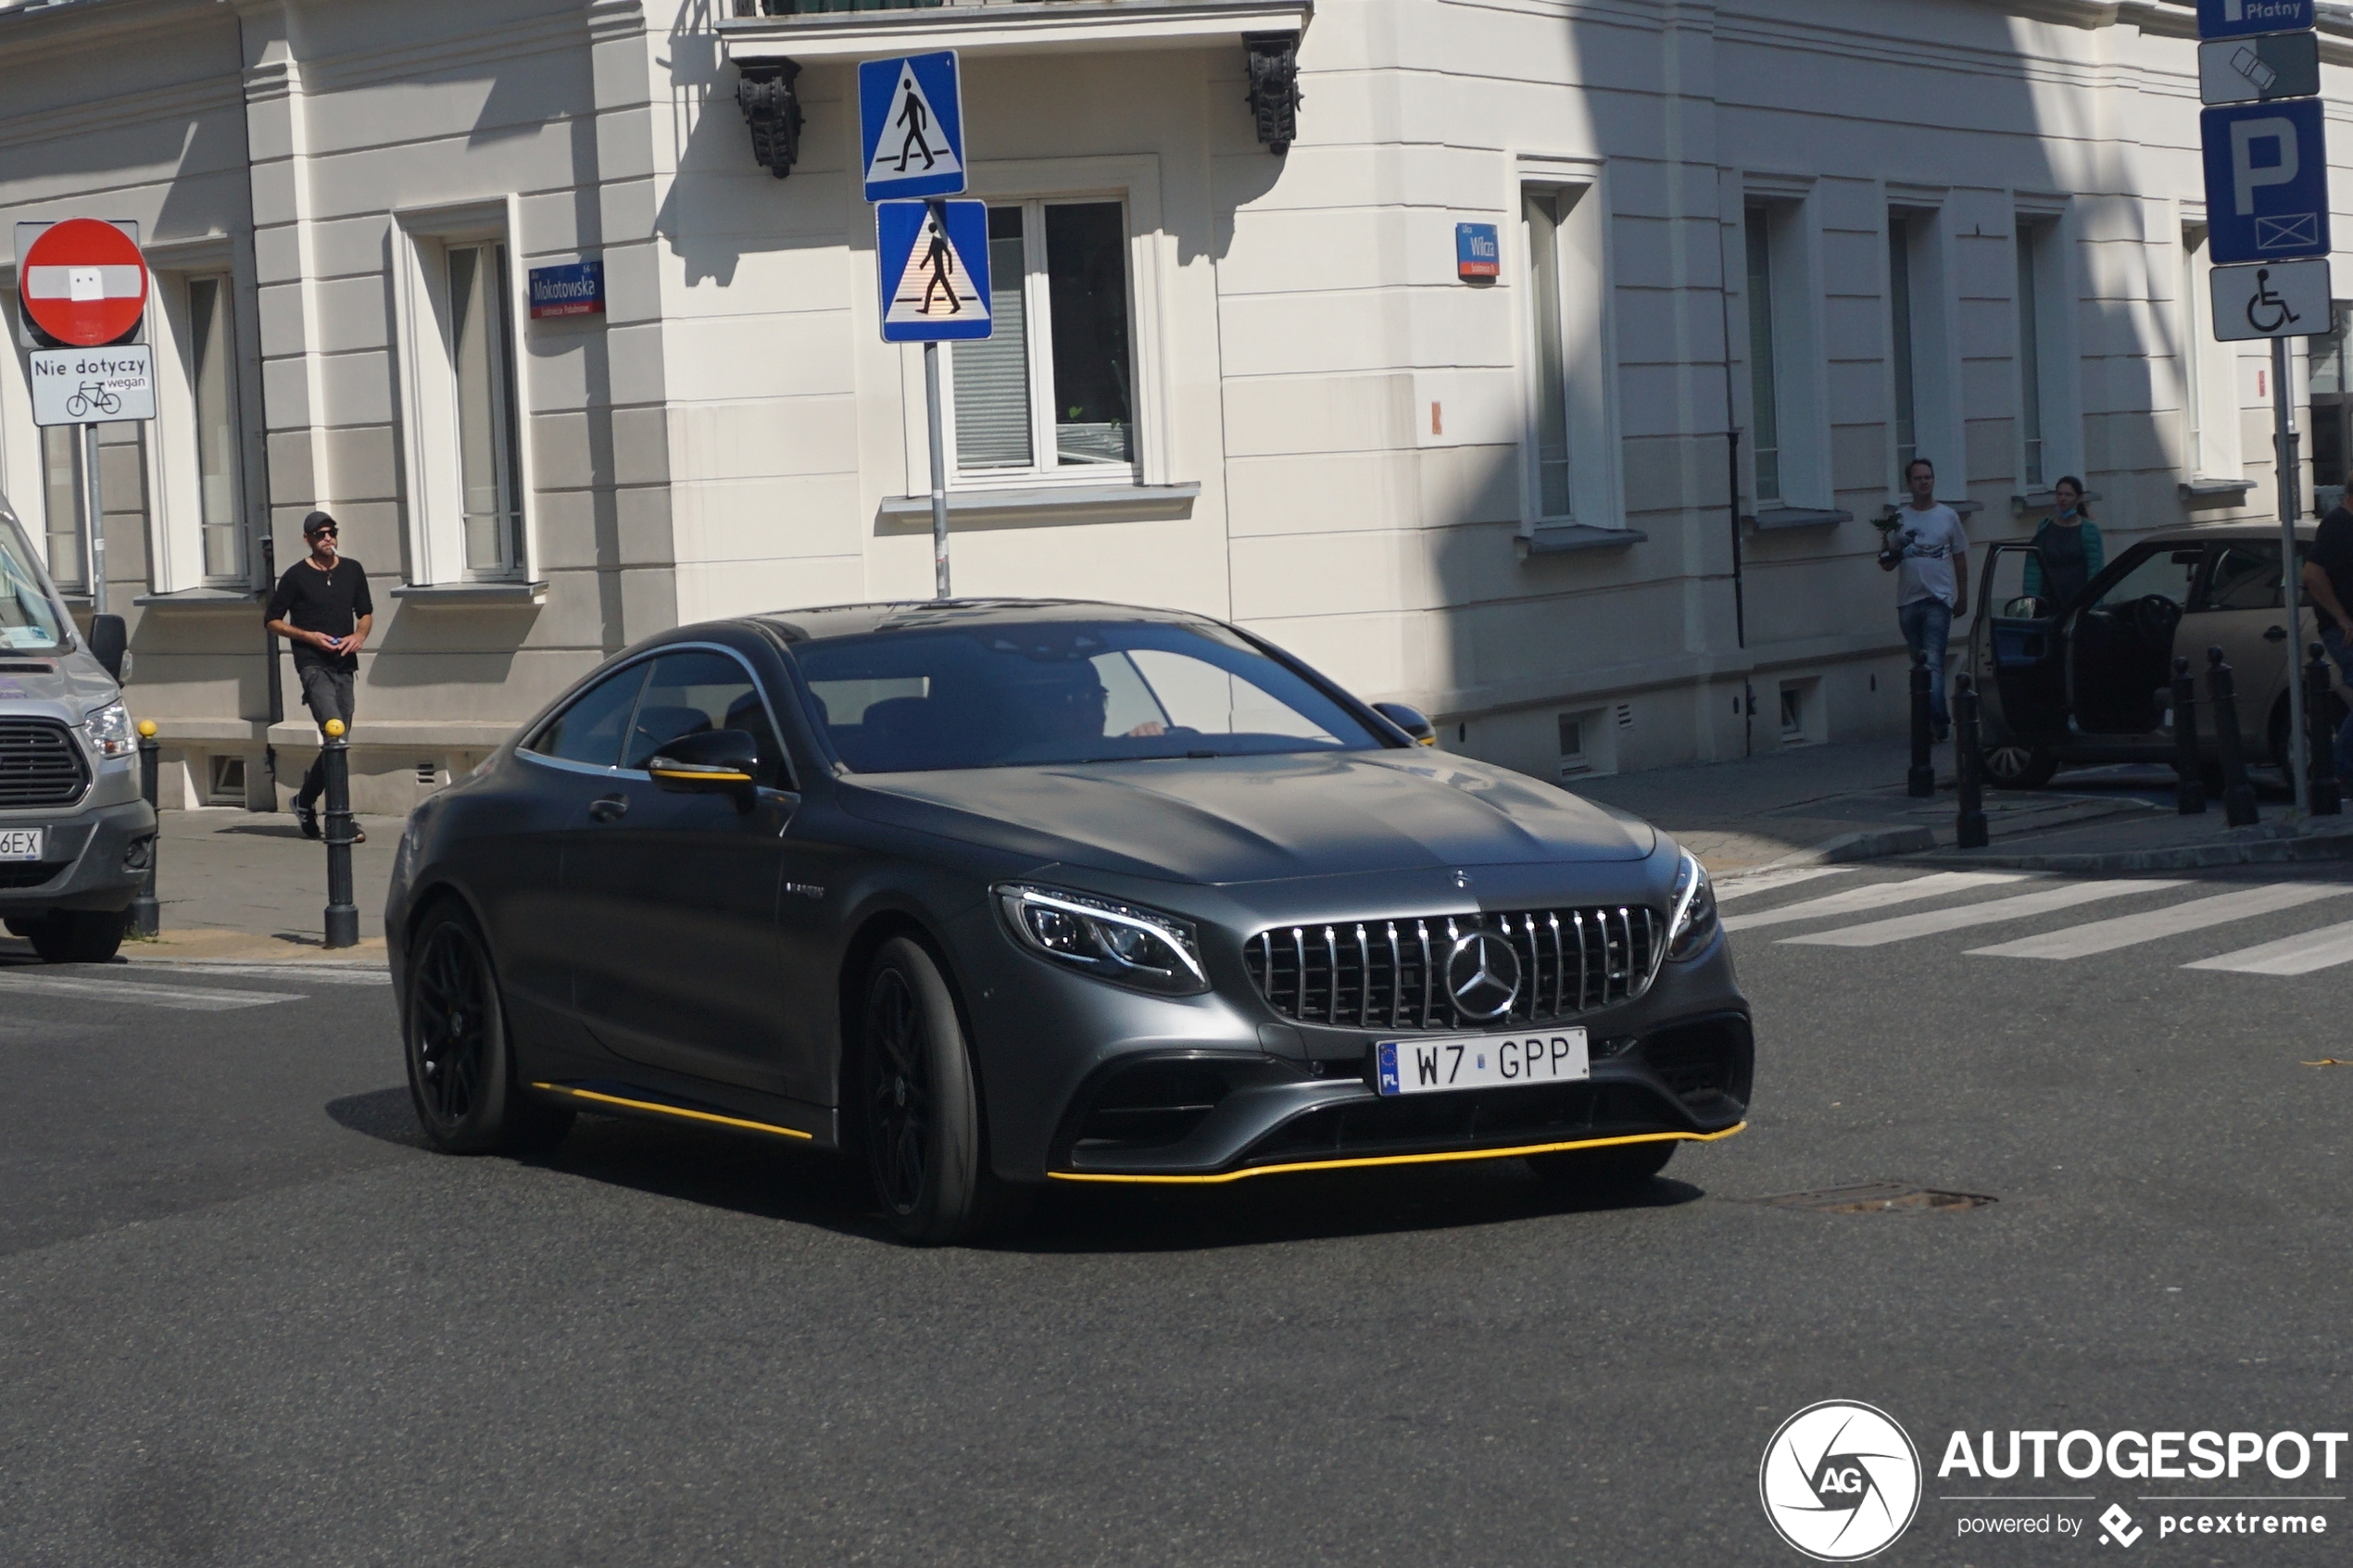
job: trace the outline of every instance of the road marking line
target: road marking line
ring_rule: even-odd
[[[1853,874],[1857,867],[1818,867],[1733,873],[1716,882],[1716,896],[1718,903],[1833,875]]]
[[[1720,922],[1727,931],[1754,929],[1775,924],[1859,912],[1882,907],[2028,880],[2027,873],[1994,872],[1942,872],[1898,882],[1873,884],[1755,913],[1724,917]]]
[[[24,994],[97,998],[109,1001],[202,1011],[228,1010],[306,998],[299,994],[221,989],[180,989],[123,981],[0,972],[0,991],[17,991]]]
[[[2323,884],[2280,884],[2255,887],[2197,899],[2135,915],[2093,922],[2047,935],[1971,950],[1976,955],[2060,960],[2081,958],[2285,909],[2353,892],[2353,886]]]
[[[2321,928],[2262,945],[2183,965],[2188,969],[2280,976],[2301,975],[2353,960],[2353,922]]]
[[[1980,925],[2026,918],[2099,900],[2182,886],[2178,880],[2118,880],[2070,884],[2007,898],[1900,917],[1782,940],[1784,945],[1819,945],[1851,947],[1871,947]]]
[[[189,976],[221,975],[267,978],[287,983],[319,981],[333,985],[387,986],[393,982],[388,970],[340,969],[296,964],[211,962],[177,963],[133,960],[137,971]]]

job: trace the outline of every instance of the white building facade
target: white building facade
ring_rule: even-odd
[[[945,351],[954,585],[959,594],[1098,597],[1198,609],[1265,632],[1361,693],[1431,711],[1448,746],[1553,778],[1899,731],[1905,659],[1874,528],[1907,456],[1928,456],[1979,540],[2026,536],[2062,473],[2084,476],[2112,551],[2138,531],[2272,516],[2268,357],[2209,341],[2192,5],[2166,0],[1005,0],[873,7],[824,0],[67,0],[0,10],[0,218],[135,220],[154,266],[159,419],[101,433],[107,608],[133,619],[133,705],[168,740],[167,804],[276,804],[316,739],[264,640],[255,595],[313,506],[334,513],[378,599],[354,736],[359,803],[396,810],[449,779],[610,653],[673,624],[754,610],[932,592],[922,352],[881,342],[874,218],[861,193],[855,64],[891,54],[960,50],[972,194],[988,200],[996,336]],[[71,433],[33,427],[21,349],[0,379],[0,483],[72,593],[94,598]],[[2322,483],[2344,482],[2342,371],[2333,339],[2296,361]],[[532,270],[600,263],[603,312],[534,317]],[[2347,85],[2353,22],[2323,25],[2325,85]],[[1495,230],[1494,276],[1466,274],[1464,224]]]

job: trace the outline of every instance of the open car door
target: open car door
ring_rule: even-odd
[[[2206,553],[2203,546],[2153,541],[2134,546],[2099,574],[2085,593],[2088,603],[2073,616],[2069,635],[2069,696],[2077,724],[2087,735],[2121,737],[2154,736],[2170,704],[2158,695],[2171,681],[2175,639]]]
[[[2000,543],[1989,546],[1980,585],[1979,611],[1970,632],[1969,667],[1986,704],[1986,742],[1989,754],[2007,742],[2028,744],[2057,740],[2067,735],[2068,702],[2065,647],[2058,605],[2025,593],[2025,567],[2035,552],[2025,543]]]

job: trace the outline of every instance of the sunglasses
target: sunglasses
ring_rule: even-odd
[[[333,538],[339,537],[339,530],[333,527],[328,527],[316,530],[306,536],[310,539],[315,540],[321,538]]]

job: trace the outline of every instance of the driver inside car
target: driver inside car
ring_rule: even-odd
[[[1040,666],[1041,675],[1031,686],[1037,696],[1031,709],[1038,714],[1036,739],[1042,741],[1062,742],[1103,739],[1110,698],[1107,691],[1090,661],[1074,660]],[[1150,720],[1124,732],[1124,738],[1150,738],[1164,735],[1167,727],[1157,720]]]

